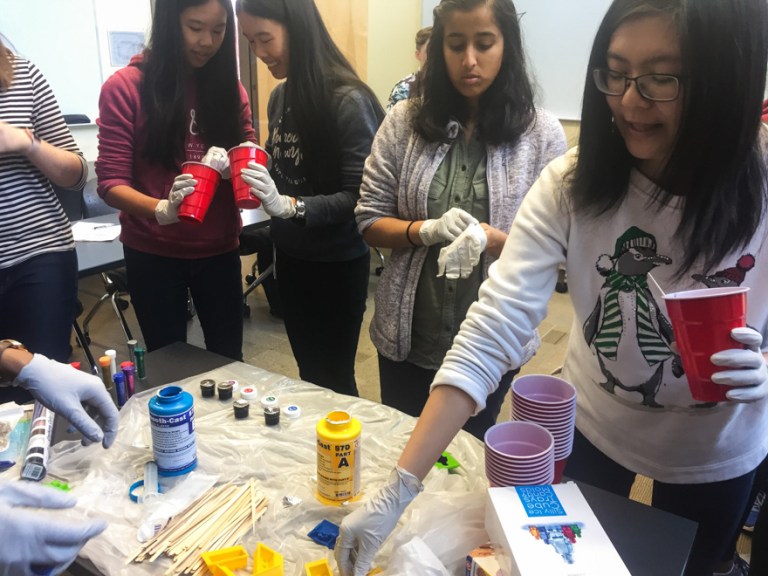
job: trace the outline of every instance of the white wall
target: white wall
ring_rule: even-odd
[[[151,17],[148,0],[0,0],[0,30],[15,51],[34,62],[46,77],[58,101],[63,114],[85,114],[94,122],[98,113],[98,99],[101,85],[105,79],[121,66],[113,66],[110,57],[110,32],[133,32],[143,34],[147,31]],[[73,135],[89,161],[96,158],[96,125],[72,127]]]
[[[415,36],[420,27],[420,7],[418,2],[413,0],[369,0],[368,9],[368,83],[376,94],[383,105],[386,105],[389,94],[395,83],[418,68],[418,62],[415,57]]]

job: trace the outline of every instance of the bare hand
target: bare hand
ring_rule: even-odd
[[[487,239],[485,251],[487,254],[495,258],[499,258],[507,238],[507,234],[498,229],[492,227],[486,223],[480,223],[480,225],[486,233],[486,239]]]
[[[32,143],[31,139],[23,129],[11,125],[0,121],[0,154],[20,153],[23,154],[31,147]]]

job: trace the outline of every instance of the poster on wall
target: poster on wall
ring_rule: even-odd
[[[110,62],[112,67],[120,67],[127,66],[133,56],[141,52],[145,46],[145,40],[143,32],[108,31],[110,55]]]

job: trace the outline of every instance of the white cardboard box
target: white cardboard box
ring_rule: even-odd
[[[489,488],[486,512],[486,529],[497,551],[497,558],[504,576],[630,576],[629,572],[580,491],[575,482],[554,485]]]

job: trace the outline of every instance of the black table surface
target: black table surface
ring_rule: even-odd
[[[634,576],[675,576],[683,574],[697,528],[696,523],[689,520],[579,482],[577,482],[584,496],[630,572]],[[176,343],[147,354],[145,359],[147,378],[143,381],[137,381],[137,390],[141,391],[184,379],[222,367],[233,360],[184,343]],[[99,572],[86,560],[80,559],[68,569],[75,576],[100,576]],[[71,436],[62,434],[65,423],[59,423],[57,441]]]
[[[697,529],[697,523],[577,481],[581,491],[630,572],[634,576],[675,576],[683,574]]]

